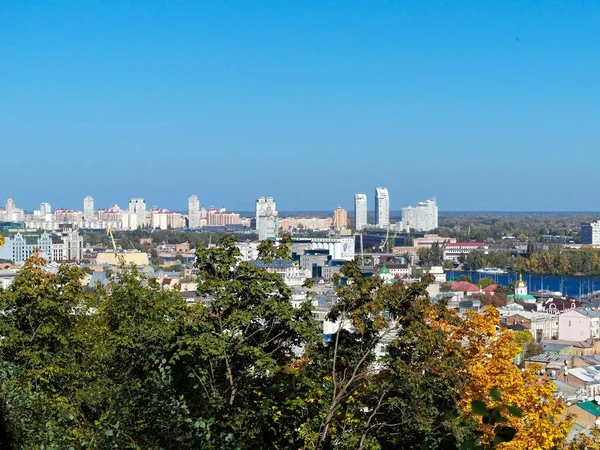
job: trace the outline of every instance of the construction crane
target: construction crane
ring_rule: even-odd
[[[107,230],[107,235],[110,237],[114,251],[115,251],[115,254],[118,251],[117,248],[115,241],[114,236],[112,232],[112,228],[108,227]]]

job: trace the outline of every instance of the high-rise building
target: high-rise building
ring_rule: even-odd
[[[25,213],[23,209],[17,208],[16,204],[13,198],[8,198],[6,202],[5,210],[2,216],[2,220],[9,222],[21,222],[25,220]]]
[[[387,188],[377,187],[376,189],[375,202],[375,206],[376,226],[380,228],[384,228],[388,227],[389,223],[389,203],[390,205],[389,194]]]
[[[420,231],[430,231],[438,228],[438,209],[435,200],[431,199],[423,202],[419,202],[416,207],[410,206],[402,209],[402,225],[405,230]]]
[[[188,200],[188,224],[189,228],[194,229],[200,227],[200,203],[199,198],[195,195],[191,195]]]
[[[364,229],[368,225],[367,216],[367,194],[354,194],[354,201],[355,223],[355,229],[360,230]]]
[[[45,202],[40,204],[40,215],[45,218],[47,214],[48,215],[51,214],[51,207],[50,203],[47,203]]]
[[[591,245],[600,245],[600,219],[599,221],[588,223],[581,223],[581,228],[580,232],[582,244]]]
[[[276,209],[276,205],[274,199],[271,197],[261,197],[256,200],[256,229],[259,236],[259,240],[274,239],[278,237],[278,213]]]
[[[348,224],[348,215],[346,210],[339,205],[334,211],[333,218],[333,228],[341,230],[347,228]]]
[[[129,229],[134,229],[146,226],[146,204],[144,199],[140,197],[135,197],[130,200],[129,205],[129,215],[135,215],[136,219],[130,221]]]
[[[12,217],[12,215],[14,211],[16,208],[16,204],[13,198],[11,197],[9,197],[6,202],[5,212],[8,217]],[[11,220],[10,218],[7,220]]]
[[[93,197],[87,195],[84,199],[83,203],[84,221],[86,222],[90,222],[94,220],[94,213],[95,215],[94,206],[94,201]]]

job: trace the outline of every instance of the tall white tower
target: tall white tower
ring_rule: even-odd
[[[90,222],[94,220],[94,198],[88,195],[84,198],[83,205],[84,221],[86,222]]]
[[[43,218],[44,217],[49,214],[51,214],[51,207],[50,203],[47,203],[45,202],[40,204],[40,214]]]
[[[194,194],[194,195],[190,196],[188,200],[188,226],[192,229],[199,228],[200,224],[200,202],[198,196]]]
[[[133,228],[144,227],[146,224],[146,204],[144,199],[140,197],[135,197],[130,200],[129,205],[129,214],[136,216],[136,222],[135,227],[130,227]]]
[[[9,197],[6,202],[5,212],[7,217],[8,217],[8,221],[12,220],[12,215],[14,211],[16,208],[16,204],[13,198]]]
[[[389,224],[389,194],[387,188],[377,187],[376,190],[375,217],[376,215],[376,226],[382,228],[386,228]]]
[[[276,205],[274,199],[271,197],[261,197],[256,200],[256,229],[259,236],[259,240],[274,239],[278,237],[278,213],[276,209]]]
[[[368,223],[367,220],[367,194],[354,194],[354,201],[355,223],[355,229],[360,230],[364,229]]]

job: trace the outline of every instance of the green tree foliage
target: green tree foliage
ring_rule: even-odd
[[[478,286],[484,289],[494,284],[494,280],[490,277],[485,277],[478,280]]]
[[[51,274],[40,258],[29,259],[8,290],[0,290],[0,425],[0,442],[5,448],[46,449],[311,449],[457,449],[478,441],[477,421],[465,413],[460,399],[468,384],[466,352],[461,340],[449,334],[465,323],[442,304],[430,304],[426,289],[429,277],[415,284],[383,284],[379,277],[362,277],[357,260],[344,265],[337,280],[337,300],[327,316],[333,332],[323,337],[312,316],[310,294],[300,307],[292,307],[292,294],[280,276],[242,261],[233,237],[224,237],[212,248],[197,248],[198,294],[204,301],[188,306],[177,292],[164,290],[153,280],[148,280],[132,267],[117,268],[108,285],[90,290],[82,286],[83,271],[65,266]],[[285,244],[269,249],[284,257]],[[491,408],[484,414],[496,418]]]
[[[426,267],[439,266],[443,264],[443,250],[436,241],[430,248],[423,247],[418,249],[417,253],[418,253],[419,264]]]
[[[277,245],[271,240],[265,240],[260,243],[258,247],[258,258],[266,262],[271,262],[276,259],[291,260],[291,251],[292,239],[289,234],[284,234]]]

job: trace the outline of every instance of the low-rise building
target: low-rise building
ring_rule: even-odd
[[[600,338],[600,310],[580,309],[566,311],[559,315],[559,339],[570,341],[583,341],[589,339],[596,339]]]
[[[457,242],[455,238],[445,237],[440,236],[436,234],[426,234],[422,237],[417,237],[413,238],[413,245],[418,248],[424,247],[429,248],[434,244],[439,244],[437,245],[442,246],[445,244],[449,244],[449,243],[453,244]]]
[[[258,250],[259,242],[238,242],[234,245],[240,250],[241,256],[241,260],[246,262],[258,259]]]
[[[311,278],[311,270],[302,268],[297,264],[291,261],[278,259],[270,262],[259,260],[250,261],[250,263],[256,267],[265,269],[269,272],[279,274],[287,285],[291,287],[294,286],[302,286],[307,278]]]
[[[481,251],[487,254],[488,248],[487,244],[480,242],[456,242],[454,243],[448,243],[444,244],[443,255],[444,260],[453,261],[464,255],[465,256],[472,252],[477,251]]]
[[[505,315],[501,316],[500,323],[508,328],[513,328],[518,325],[529,331],[534,339],[538,342],[544,340],[557,339],[559,335],[559,324],[558,315],[540,312],[530,312],[524,311],[517,314]]]

